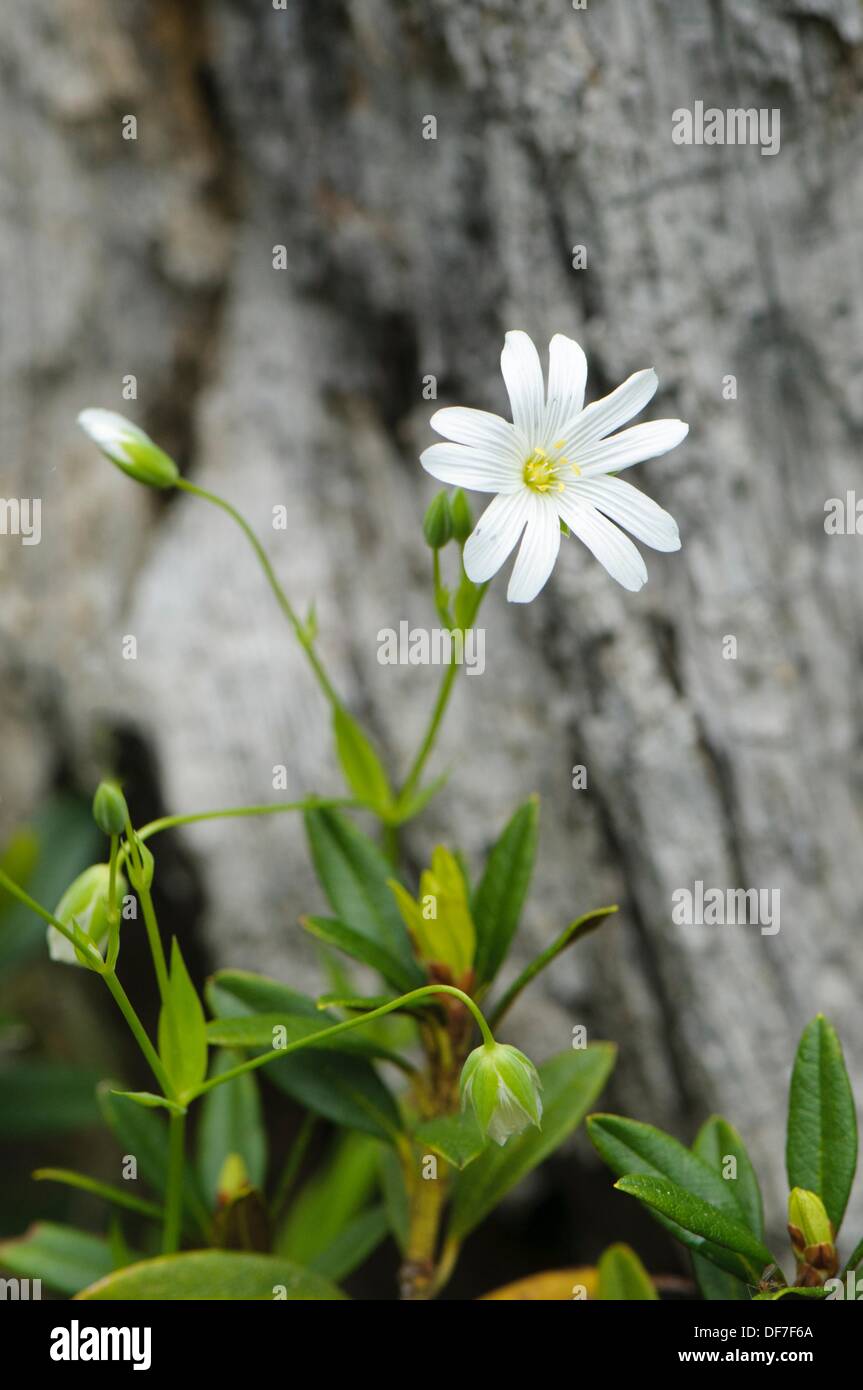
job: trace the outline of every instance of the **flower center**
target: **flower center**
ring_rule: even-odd
[[[552,445],[552,455],[542,448],[535,448],[524,464],[523,479],[526,486],[540,494],[564,491],[565,483],[561,475],[570,468],[578,477],[582,472],[577,465],[558,452],[563,444],[562,440]]]

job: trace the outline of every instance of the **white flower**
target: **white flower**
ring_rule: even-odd
[[[538,352],[525,332],[509,331],[501,355],[501,366],[512,409],[513,423],[485,411],[460,407],[440,409],[430,424],[450,442],[434,444],[420,456],[423,468],[443,483],[496,494],[464,546],[464,569],[475,584],[489,581],[522,539],[506,595],[511,602],[530,602],[543,588],[558,556],[562,521],[624,588],[637,592],[648,578],[640,553],[619,526],[655,550],[672,551],[681,548],[677,524],[667,512],[624,480],[609,475],[672,449],[685,438],[689,426],[680,420],[652,421],[612,434],[647,405],[658,387],[653,369],[638,371],[608,396],[583,408],[587,363],[579,344],[557,333],[550,342],[547,395]]]

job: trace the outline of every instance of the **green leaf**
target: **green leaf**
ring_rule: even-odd
[[[275,1047],[274,1038],[277,1029],[281,1030],[280,1041],[285,1045],[311,1036],[339,1021],[321,1010],[315,1019],[297,1014],[261,1014],[214,1020],[207,1025],[207,1036],[211,1044],[236,1048],[253,1048],[271,1050]],[[397,1054],[387,1047],[361,1035],[360,1031],[344,1033],[309,1044],[309,1050],[321,1050],[372,1057],[401,1062]]]
[[[503,1147],[489,1143],[483,1152],[456,1180],[449,1235],[460,1241],[479,1224],[509,1190],[559,1146],[580,1121],[603,1088],[614,1064],[616,1049],[610,1043],[597,1043],[581,1050],[571,1050],[547,1061],[538,1068],[543,1088],[542,1130],[531,1128],[509,1139]]]
[[[311,1262],[311,1269],[335,1281],[340,1281],[361,1265],[386,1237],[389,1232],[388,1216],[384,1206],[380,1204],[361,1213],[348,1222],[324,1251]]]
[[[20,1278],[41,1279],[45,1285],[61,1293],[72,1294],[109,1272],[112,1266],[112,1258],[108,1243],[104,1240],[73,1228],[48,1222],[40,1222],[33,1225],[23,1236],[0,1242],[0,1266]]]
[[[598,1267],[599,1282],[598,1299],[602,1301],[658,1301],[658,1295],[653,1283],[639,1258],[631,1248],[624,1244],[616,1244],[607,1248],[601,1256]]]
[[[479,982],[485,983],[493,979],[506,956],[517,927],[533,869],[538,833],[539,801],[534,795],[515,812],[488,856],[484,873],[475,893],[472,909],[477,935],[475,968]]]
[[[777,1290],[759,1292],[753,1295],[752,1301],[776,1301],[788,1299],[795,1300],[799,1298],[822,1300],[829,1297],[829,1291],[822,1287],[804,1287],[788,1286]]]
[[[98,1124],[99,1114],[94,1094],[101,1074],[92,1068],[66,1062],[35,1061],[19,1061],[0,1072],[0,1133],[5,1141],[25,1139],[86,1128]]]
[[[399,992],[406,992],[412,985],[403,988],[402,983],[405,979],[403,962],[385,947],[338,920],[313,916],[302,916],[299,923],[307,932],[328,945],[334,946],[351,956],[376,970]]]
[[[764,1239],[764,1222],[763,1201],[757,1176],[742,1139],[734,1127],[721,1116],[713,1115],[703,1124],[693,1144],[693,1152],[711,1167],[731,1189],[750,1229],[758,1239]],[[729,1158],[734,1159],[736,1167],[736,1177],[724,1177]]]
[[[111,1204],[158,1221],[163,1219],[163,1210],[161,1206],[138,1197],[119,1188],[68,1169],[52,1168],[42,1168],[34,1171],[32,1175],[35,1181],[49,1181],[82,1190]]]
[[[256,1077],[248,1072],[209,1091],[203,1097],[197,1136],[197,1167],[202,1188],[211,1205],[215,1205],[219,1178],[224,1162],[229,1154],[238,1154],[242,1159],[252,1187],[263,1188],[266,1173],[267,1144],[261,1109],[260,1095]],[[241,1057],[228,1051],[216,1052],[211,1065],[210,1076],[218,1076],[239,1062]]]
[[[119,1144],[122,1153],[135,1158],[139,1177],[157,1194],[164,1195],[168,1162],[168,1130],[166,1121],[154,1110],[145,1108],[112,1089],[110,1083],[104,1082],[98,1088],[98,1096],[104,1119]],[[193,1218],[204,1234],[208,1232],[208,1216],[192,1172],[187,1163],[184,1175],[184,1209],[187,1216]]]
[[[171,1081],[181,1097],[194,1091],[206,1075],[208,1058],[205,1014],[198,995],[190,979],[175,937],[172,943],[170,972],[167,997],[160,1012],[158,1032],[159,1054]]]
[[[163,1108],[173,1113],[180,1114],[186,1114],[187,1107],[158,1094],[150,1092],[113,1090],[113,1094],[126,1098],[147,1109],[156,1109]]]
[[[591,1116],[587,1123],[589,1136],[603,1159],[618,1177],[634,1174],[643,1174],[658,1178],[666,1178],[714,1205],[732,1220],[745,1222],[745,1214],[730,1183],[725,1181],[708,1163],[671,1136],[649,1125],[619,1116],[600,1114]],[[738,1260],[736,1264],[721,1252],[712,1252],[705,1243],[683,1228],[662,1220],[667,1229],[687,1247],[696,1251],[716,1263],[739,1279],[746,1280],[750,1276]]]
[[[425,1122],[416,1129],[415,1136],[419,1143],[432,1149],[458,1170],[464,1170],[486,1147],[486,1140],[472,1114],[466,1112],[461,1114],[441,1116]]]
[[[347,784],[356,798],[386,820],[393,809],[393,795],[386,772],[369,739],[356,720],[341,707],[335,706],[333,718],[333,727],[338,759]]]
[[[568,925],[557,939],[525,968],[505,993],[489,1017],[490,1026],[495,1027],[509,1009],[523,989],[565,949],[603,924],[606,918],[617,913],[618,905],[609,905],[586,913]]]
[[[334,1301],[346,1298],[330,1281],[283,1258],[268,1255],[219,1251],[194,1251],[142,1261],[102,1278],[77,1296],[83,1300],[120,1301],[287,1301]]]
[[[377,846],[344,816],[333,810],[314,809],[305,813],[305,822],[311,853],[318,877],[338,919],[398,961],[398,978],[391,981],[400,992],[405,992],[424,983],[424,975],[412,952],[411,945],[387,881],[392,875],[392,866]]]
[[[721,1257],[727,1259],[727,1270],[732,1273],[743,1264],[748,1279],[756,1283],[766,1267],[775,1263],[773,1255],[741,1221],[728,1216],[706,1201],[668,1179],[636,1174],[631,1174],[619,1179],[615,1185],[621,1191],[636,1198],[689,1233],[702,1246],[711,1250],[710,1258],[717,1262]]]
[[[838,1234],[853,1181],[857,1158],[857,1127],[854,1100],[839,1039],[833,1028],[821,1014],[805,1027],[798,1049],[791,1078],[787,1134],[786,1163],[790,1188],[800,1187],[816,1193],[822,1201]]]
[[[377,1142],[361,1134],[348,1134],[340,1137],[325,1168],[308,1181],[294,1199],[287,1217],[276,1237],[275,1251],[301,1265],[311,1267],[367,1203],[377,1184],[377,1170],[380,1150]]]
[[[391,1142],[402,1125],[401,1117],[392,1095],[368,1060],[362,1056],[312,1048],[267,1064],[261,1071],[269,1081],[304,1106],[339,1124],[366,1132]],[[315,1017],[318,1027],[326,1025],[327,1017],[306,998],[261,977],[246,976],[239,972],[220,972],[206,991],[213,1013],[232,1016],[255,1010],[246,1002],[253,999],[264,1005],[277,1007],[280,999],[287,1013],[288,996],[293,996],[298,1014]]]
[[[382,1153],[379,1168],[379,1179],[390,1231],[403,1255],[408,1247],[410,1229],[410,1218],[409,1201],[400,1157],[394,1148],[388,1148]]]
[[[407,797],[401,796],[398,800],[394,811],[393,818],[397,824],[403,824],[416,817],[443,788],[450,776],[449,771],[445,771],[425,786]]]

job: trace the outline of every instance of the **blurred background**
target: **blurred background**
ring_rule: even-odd
[[[773,1231],[784,1227],[784,1115],[792,1055],[804,1023],[821,1009],[838,1028],[859,1097],[863,1092],[861,609],[859,537],[824,533],[824,503],[857,487],[863,416],[863,11],[856,0],[594,0],[578,11],[560,0],[290,0],[283,11],[266,0],[33,0],[0,16],[0,497],[42,499],[41,543],[0,535],[0,839],[8,864],[50,905],[94,852],[88,797],[108,766],[122,775],[134,818],[339,790],[324,705],[241,536],[215,508],[134,487],[76,431],[75,415],[88,404],[121,411],[146,427],[196,483],[228,496],[259,529],[296,608],[317,604],[321,652],[352,709],[373,729],[393,768],[404,771],[436,693],[436,671],[377,664],[379,628],[434,623],[420,519],[433,490],[416,457],[431,440],[423,381],[434,376],[437,401],[508,411],[497,361],[506,329],[577,337],[589,355],[588,400],[653,364],[661,383],[651,414],[689,420],[689,441],[632,478],[680,520],[683,553],[648,557],[649,585],[632,597],[573,544],[536,603],[508,608],[499,582],[485,603],[486,673],[460,682],[435,764],[453,768],[448,787],[405,839],[417,869],[437,842],[463,846],[474,865],[527,793],[542,796],[540,859],[512,974],[585,908],[618,900],[619,919],[559,961],[513,1011],[508,1037],[538,1059],[568,1047],[574,1025],[619,1043],[619,1065],[602,1105],[666,1126],[686,1142],[715,1109],[738,1125],[764,1177]],[[145,1082],[93,980],[47,962],[41,930],[6,907],[0,939],[0,1235],[16,1234],[36,1215],[97,1222],[96,1208],[30,1181],[35,1164],[60,1163],[115,1175],[116,1157],[95,1125],[94,1080]],[[299,823],[214,824],[160,838],[157,886],[162,924],[179,934],[198,981],[216,966],[245,966],[318,991],[327,981],[296,917],[321,908]],[[531,1179],[469,1244],[451,1295],[465,1298],[544,1266],[588,1262],[612,1239],[629,1239],[654,1271],[680,1271],[680,1253],[611,1183],[582,1136]],[[674,926],[671,894],[695,883],[781,891],[781,931]],[[781,109],[781,148],[675,145],[671,113],[694,105]],[[135,983],[141,942],[126,934],[120,972],[148,1021],[156,1005]],[[353,1289],[390,1297],[394,1254],[383,1251]],[[267,1105],[285,1143],[298,1119],[275,1092]],[[287,766],[288,792],[272,792],[274,765]],[[272,508],[287,507],[287,531],[272,530]],[[587,767],[587,789],[572,789],[573,766]]]

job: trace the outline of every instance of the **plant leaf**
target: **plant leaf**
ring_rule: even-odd
[[[335,1281],[341,1281],[362,1264],[386,1237],[389,1233],[388,1215],[383,1204],[379,1204],[359,1214],[343,1227],[330,1246],[312,1261],[310,1267],[317,1272]]]
[[[595,1043],[584,1049],[568,1051],[545,1062],[538,1068],[543,1087],[542,1129],[531,1128],[509,1139],[503,1147],[489,1143],[483,1152],[456,1180],[449,1235],[460,1241],[482,1221],[507,1192],[554,1150],[576,1126],[601,1091],[614,1064],[616,1049],[610,1043]]]
[[[281,1298],[290,1301],[336,1301],[346,1297],[329,1280],[280,1257],[258,1254],[220,1251],[195,1251],[145,1260],[108,1275],[78,1294],[80,1300],[209,1301],[272,1301]]]
[[[206,1092],[203,1098],[197,1136],[197,1167],[202,1188],[211,1205],[215,1205],[219,1179],[225,1159],[232,1153],[242,1158],[251,1186],[260,1189],[264,1186],[267,1158],[267,1143],[261,1110],[260,1094],[256,1077],[249,1072]],[[220,1075],[240,1061],[241,1057],[226,1050],[215,1053],[210,1070],[210,1076]]]
[[[175,937],[172,943],[170,971],[167,996],[160,1013],[158,1031],[159,1055],[172,1082],[180,1096],[193,1092],[205,1077],[207,1070],[207,1049],[206,1020],[201,1002],[188,973]]]
[[[814,1191],[822,1201],[838,1234],[852,1185],[857,1159],[857,1127],[854,1100],[839,1039],[833,1028],[821,1014],[805,1027],[798,1047],[790,1084],[786,1155],[789,1185]]]
[[[400,1113],[391,1093],[367,1058],[315,1048],[268,1063],[263,1070],[266,1079],[304,1106],[340,1125],[360,1130],[391,1142],[402,1125]],[[304,997],[262,977],[246,976],[239,972],[221,972],[207,988],[207,998],[213,1012],[220,1016],[227,1013],[231,1016],[255,1012],[246,1000],[254,999],[264,1005],[278,1008],[280,999],[285,1012],[292,1012],[286,1005],[290,995],[296,1001],[297,1015],[314,1016],[317,1027],[325,1026],[328,1017]]]
[[[487,1142],[472,1114],[466,1112],[461,1114],[441,1116],[425,1122],[416,1129],[415,1136],[419,1143],[432,1149],[458,1170],[462,1170],[478,1157],[485,1147]]]
[[[302,916],[299,924],[311,935],[329,945],[336,947],[357,960],[372,967],[399,992],[407,992],[413,985],[404,986],[405,976],[403,962],[386,948],[339,920],[313,916]]]
[[[702,1125],[693,1144],[693,1152],[727,1183],[733,1193],[751,1231],[761,1241],[764,1237],[764,1220],[763,1201],[757,1176],[742,1139],[734,1127],[721,1116],[713,1115]],[[723,1171],[730,1157],[736,1161],[736,1178],[724,1177]]]
[[[273,1036],[276,1029],[283,1029],[285,1043],[291,1043],[326,1029],[328,1025],[339,1021],[321,1010],[316,1018],[295,1014],[259,1014],[215,1019],[207,1025],[208,1040],[212,1044],[239,1049],[251,1048],[269,1050],[274,1048]],[[391,1050],[359,1035],[349,1032],[309,1045],[309,1050],[320,1050],[383,1058],[393,1060],[398,1057]]]
[[[588,912],[569,924],[555,941],[526,967],[507,990],[489,1017],[489,1023],[493,1028],[497,1025],[522,991],[544,969],[566,948],[601,925],[606,918],[617,913],[618,909],[617,905],[610,905]]]
[[[392,875],[392,866],[378,847],[346,817],[331,809],[316,809],[306,812],[304,817],[311,853],[318,877],[338,919],[371,942],[382,948],[399,963],[399,978],[391,981],[400,992],[406,992],[424,982],[424,975],[413,954],[410,942],[387,882]]]
[[[104,1082],[96,1089],[104,1119],[120,1146],[122,1153],[135,1157],[139,1177],[157,1194],[164,1196],[168,1163],[168,1138],[167,1123],[156,1111],[144,1108],[112,1089],[110,1082]],[[193,1175],[187,1163],[184,1175],[183,1204],[187,1217],[193,1217],[203,1234],[208,1234],[209,1218]]]
[[[593,1300],[597,1298],[598,1277],[597,1268],[586,1266],[544,1271],[510,1283],[481,1296],[480,1301],[573,1301],[576,1289],[583,1289],[587,1299]]]
[[[0,1266],[18,1277],[41,1280],[49,1287],[61,1293],[72,1294],[108,1273],[112,1266],[111,1250],[105,1240],[74,1228],[48,1222],[37,1222],[22,1236],[0,1242]]]
[[[728,1262],[729,1272],[733,1272],[742,1260],[748,1279],[754,1283],[759,1280],[764,1269],[775,1262],[774,1256],[741,1221],[728,1216],[707,1201],[669,1180],[640,1174],[631,1174],[619,1179],[615,1185],[621,1191],[636,1198],[685,1230],[711,1251],[710,1257],[715,1262],[726,1252],[730,1252],[734,1258]]]
[[[16,1062],[15,1067],[0,1071],[0,1133],[5,1141],[17,1140],[82,1129],[98,1124],[99,1113],[95,1098],[96,1088],[102,1073],[88,1067],[69,1063],[35,1060]]]
[[[505,958],[516,930],[532,873],[537,842],[539,805],[538,798],[533,796],[517,810],[490,851],[483,876],[474,895],[472,912],[477,934],[475,968],[478,980],[482,983],[491,981]]]
[[[365,1205],[377,1186],[377,1172],[380,1148],[378,1142],[364,1135],[349,1133],[339,1138],[324,1169],[308,1180],[292,1202],[288,1215],[278,1234],[274,1248],[276,1252],[293,1260],[300,1265],[312,1267]]]
[[[385,770],[369,739],[356,720],[339,705],[334,708],[333,727],[337,756],[348,787],[356,798],[386,820],[393,809],[393,793]]]
[[[52,1168],[42,1168],[34,1171],[32,1175],[35,1181],[50,1181],[85,1191],[114,1205],[158,1221],[163,1219],[163,1210],[161,1206],[126,1192],[122,1189],[68,1169]]]
[[[123,1097],[147,1109],[156,1109],[163,1108],[173,1113],[180,1114],[186,1114],[187,1107],[158,1094],[150,1092],[115,1090],[113,1094]]]
[[[598,1299],[602,1301],[658,1301],[658,1295],[653,1283],[639,1258],[629,1246],[624,1244],[615,1244],[605,1250],[600,1259],[598,1269],[599,1278]]]

